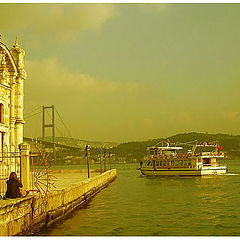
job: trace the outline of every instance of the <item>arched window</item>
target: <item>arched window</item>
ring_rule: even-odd
[[[2,103],[0,103],[0,123],[3,123],[4,121],[4,107]]]

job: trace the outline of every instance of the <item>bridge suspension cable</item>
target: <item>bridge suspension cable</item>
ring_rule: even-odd
[[[41,107],[40,106],[36,107],[35,105],[35,109],[34,107],[31,111],[24,114],[24,119],[28,119],[38,114],[41,114],[42,112]]]
[[[24,119],[28,119],[34,116],[42,113],[42,111],[37,112],[35,113],[24,117]]]
[[[31,111],[24,114],[24,116],[31,115],[32,113],[37,111],[38,110],[42,108],[39,106],[35,106]]]
[[[64,137],[64,133],[63,135],[61,131],[57,126],[55,126],[57,131],[59,134],[59,136]]]
[[[57,107],[54,107],[56,111],[59,118],[67,132],[70,138],[72,138],[72,136],[70,132],[70,131],[61,117],[57,109],[55,108]]]
[[[32,110],[24,114],[24,119],[27,120],[28,120],[37,115],[41,115],[43,112],[42,106],[34,106]],[[54,105],[54,109],[56,112],[58,117],[59,118],[55,119],[59,121],[59,124],[63,125],[63,127],[67,133],[68,137],[73,138],[69,129],[65,123],[63,119],[55,106]],[[61,129],[55,125],[55,127],[57,131],[60,136],[61,137],[65,137],[65,135]],[[47,110],[46,112],[46,115],[50,120],[51,118],[50,114]]]

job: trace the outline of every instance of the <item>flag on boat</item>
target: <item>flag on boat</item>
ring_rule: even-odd
[[[221,147],[218,143],[218,148],[217,146],[218,151],[222,150],[222,145]]]

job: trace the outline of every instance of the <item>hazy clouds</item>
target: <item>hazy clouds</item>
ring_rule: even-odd
[[[81,31],[98,28],[108,20],[115,15],[115,11],[114,6],[109,4],[91,4],[93,5],[85,4],[37,4],[1,4],[0,9],[1,30],[9,30],[19,32],[30,31],[38,36],[44,36],[49,37],[48,34],[50,34],[53,41],[57,42],[60,41],[66,41],[75,39]]]
[[[240,114],[240,101],[239,97],[240,77],[239,59],[240,51],[240,4],[235,4],[0,4],[0,27],[4,42],[11,47],[17,34],[19,38],[19,42],[26,52],[26,67],[28,78],[25,83],[25,112],[30,112],[35,106],[55,104],[70,128],[73,136],[83,139],[119,141],[138,140],[166,136],[180,132],[198,131],[214,133],[218,132],[239,134]],[[41,135],[41,117],[36,116],[26,120],[25,131],[26,136]]]

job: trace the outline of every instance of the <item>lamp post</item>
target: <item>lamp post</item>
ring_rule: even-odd
[[[90,150],[90,145],[86,144],[85,151],[85,157],[87,160],[87,164],[88,178],[90,178],[89,165]]]
[[[111,157],[112,155],[110,151],[109,152],[108,156],[109,160],[109,168],[111,171]]]
[[[104,158],[104,172],[106,172],[106,149],[104,149],[103,160]]]
[[[100,146],[99,150],[98,159],[99,157],[100,165],[100,172],[102,175],[102,149]]]

